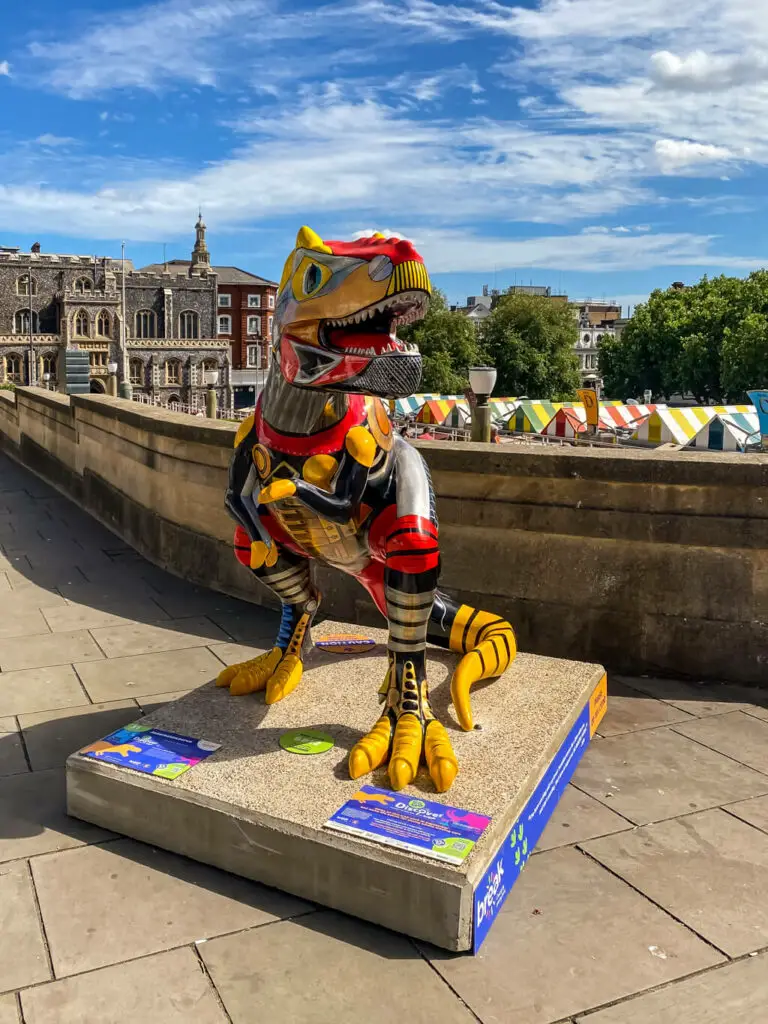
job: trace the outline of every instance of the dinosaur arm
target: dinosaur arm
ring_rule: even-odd
[[[329,492],[314,484],[302,479],[275,481],[262,490],[258,501],[263,504],[294,496],[318,514],[332,521],[343,523],[350,519],[356,506],[360,504],[368,479],[369,471],[376,455],[377,446],[370,432],[364,427],[356,426],[349,431],[345,440],[345,452],[333,479],[333,490]]]

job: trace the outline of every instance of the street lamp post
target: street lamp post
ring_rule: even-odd
[[[43,375],[44,388],[47,390],[50,390],[50,384],[51,374],[48,372],[44,372]]]
[[[477,399],[477,403],[472,413],[471,430],[471,440],[490,443],[491,437],[491,422],[489,400],[496,382],[497,372],[493,366],[469,367],[470,386]]]
[[[107,367],[108,371],[107,394],[112,397],[117,397],[118,390],[117,387],[117,380],[118,362],[109,362]]]
[[[214,419],[217,417],[217,396],[216,387],[218,383],[219,375],[219,370],[208,370],[205,374],[205,381],[208,386],[206,394],[206,417]]]

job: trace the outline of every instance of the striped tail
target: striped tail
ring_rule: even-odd
[[[451,695],[460,725],[466,731],[473,729],[470,690],[474,683],[501,675],[513,661],[517,650],[513,628],[506,620],[495,614],[463,605],[458,606],[449,598],[437,591],[429,624],[428,641],[463,655],[453,674],[451,685]]]

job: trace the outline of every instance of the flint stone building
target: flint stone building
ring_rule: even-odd
[[[29,254],[0,245],[0,383],[35,384],[63,389],[61,352],[75,348],[89,352],[91,392],[105,393],[109,363],[116,363],[118,380],[128,379],[133,390],[167,403],[203,408],[207,371],[218,371],[217,391],[220,407],[232,407],[230,344],[217,336],[217,284],[205,241],[205,226],[201,217],[196,224],[196,240],[190,263],[182,269],[161,266],[152,272],[135,271],[129,261],[125,262],[125,309],[123,305],[123,261],[109,258],[42,253],[36,243]],[[126,348],[121,343],[123,318],[125,322]]]

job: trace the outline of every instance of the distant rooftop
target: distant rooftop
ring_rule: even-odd
[[[228,285],[256,285],[277,287],[277,282],[268,280],[234,266],[212,266],[211,270],[217,274],[219,284]],[[162,274],[166,267],[181,270],[187,270],[191,265],[191,261],[180,259],[168,260],[167,264],[159,263],[151,264],[141,268],[139,272]]]

